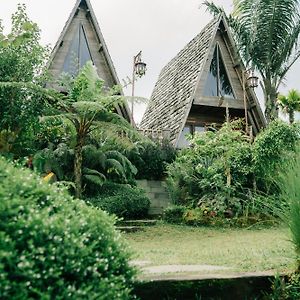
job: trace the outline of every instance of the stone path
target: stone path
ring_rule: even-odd
[[[141,272],[139,279],[144,280],[174,280],[217,279],[235,278],[252,277],[252,276],[257,277],[271,276],[275,274],[275,271],[255,272],[235,272],[232,268],[223,266],[207,265],[171,265],[149,266],[152,262],[148,261],[135,260],[130,263],[137,267]]]
[[[193,272],[214,271],[227,270],[231,269],[227,267],[208,265],[163,265],[159,266],[154,266],[146,267],[142,268],[142,269],[144,273],[157,274],[170,273]]]

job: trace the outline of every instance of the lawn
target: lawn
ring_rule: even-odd
[[[152,227],[146,227],[144,231],[124,234],[126,239],[134,253],[134,259],[138,261],[143,261],[145,265],[149,266],[170,265],[210,265],[229,267],[229,273],[235,272],[248,272],[271,271],[285,272],[294,268],[294,257],[293,246],[291,242],[288,229],[283,227],[277,227],[257,229],[218,229],[202,227],[192,227],[173,225],[160,224]]]

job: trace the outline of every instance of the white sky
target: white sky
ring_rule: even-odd
[[[161,69],[208,23],[211,18],[210,14],[206,12],[204,7],[199,7],[203,0],[90,0],[97,18],[120,81],[127,76],[131,77],[133,56],[141,50],[143,51],[143,59],[147,64],[147,75],[137,81],[135,95],[150,98],[153,89]],[[0,0],[0,16],[6,29],[9,30],[11,14],[16,10],[18,3],[25,3],[30,18],[39,25],[42,32],[42,43],[54,46],[72,9],[77,0]],[[299,79],[300,61],[298,61],[288,75],[285,86],[281,87],[280,91],[284,93],[291,88],[300,89]],[[215,0],[215,4],[222,5],[230,12],[232,0]],[[140,105],[135,110],[135,117],[137,121],[141,120],[143,109]],[[131,88],[124,90],[125,94],[131,95]]]

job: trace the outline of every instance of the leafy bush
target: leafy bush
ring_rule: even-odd
[[[163,179],[166,175],[166,168],[167,164],[172,163],[176,156],[176,150],[168,141],[164,140],[161,143],[157,141],[155,142],[148,140],[143,140],[138,145],[138,152],[135,148],[127,154],[128,158],[136,167],[138,171],[135,179],[139,179],[158,180]]]
[[[229,123],[225,123],[219,131],[196,134],[191,140],[191,147],[180,151],[175,161],[168,166],[167,188],[174,204],[184,205],[192,209],[200,209],[214,214],[218,217],[223,217],[226,211],[231,211],[233,216],[240,217],[260,218],[264,219],[273,214],[272,207],[279,198],[280,190],[278,186],[278,182],[280,171],[293,156],[299,136],[299,127],[289,125],[279,121],[272,122],[268,128],[258,135],[253,143],[240,129],[240,120]],[[193,210],[192,215],[197,214]]]
[[[134,271],[128,264],[129,255],[119,233],[114,230],[114,220],[102,211],[87,205],[82,201],[74,199],[63,190],[45,183],[30,171],[16,168],[0,157],[0,282],[0,299],[129,299]]]
[[[266,193],[279,192],[277,184],[281,172],[293,158],[293,154],[295,153],[299,137],[300,130],[299,124],[290,125],[279,120],[276,120],[269,124],[269,126],[260,133],[256,138],[252,148],[254,169],[257,186],[258,188]]]
[[[297,257],[297,264],[298,262],[297,270],[300,274],[300,148],[298,151],[296,158],[286,171],[287,172],[283,172],[282,177],[281,184],[282,196],[285,201],[284,202],[285,205],[282,206],[282,210],[280,215],[289,227],[292,235],[292,241],[293,241]]]
[[[183,216],[186,210],[186,208],[185,206],[173,205],[175,206],[170,206],[165,209],[163,214],[163,218],[166,222],[170,223],[179,224],[183,222]]]
[[[101,188],[100,192],[96,197],[86,199],[93,205],[107,211],[108,213],[117,215],[118,217],[131,218],[135,218],[144,217],[147,215],[150,205],[150,201],[143,190],[139,188],[131,186],[127,184],[118,184],[110,182],[106,182]]]
[[[245,135],[235,128],[238,124],[234,123],[231,124],[225,124],[219,131],[213,132],[207,132],[200,134],[196,134],[191,141],[193,147],[182,150],[173,164],[168,167],[168,172],[167,185],[174,203],[181,203],[191,205],[196,207],[202,204],[212,204],[218,212],[223,213],[226,209],[230,207],[236,211],[240,208],[240,203],[231,201],[236,194],[238,189],[242,184],[242,182],[248,182],[250,179],[244,177],[250,176],[252,169],[251,158],[247,163],[240,153],[249,153],[250,144]],[[241,177],[241,173],[247,174]]]
[[[276,277],[272,285],[272,291],[271,295],[268,295],[268,299],[277,300],[299,300],[300,298],[300,274],[298,273],[294,273],[286,276],[284,278]]]

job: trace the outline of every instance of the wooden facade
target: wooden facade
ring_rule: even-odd
[[[53,80],[49,85],[53,87],[58,88],[56,81],[61,75],[63,73],[69,73],[72,75],[76,75],[81,67],[88,61],[91,60],[96,67],[99,77],[104,80],[106,87],[112,87],[116,85],[120,85],[113,63],[110,56],[91,4],[89,0],[77,0],[74,8],[71,13],[59,38],[52,52],[49,63],[49,70]],[[127,120],[130,121],[130,113],[127,105],[116,105],[116,111]]]
[[[245,105],[247,112],[247,118],[255,135],[266,123],[258,101],[252,89],[247,86],[244,78],[245,70],[232,38],[224,16],[220,15],[209,23],[182,51],[163,68],[155,87],[148,106],[141,124],[142,129],[162,130],[169,129],[171,142],[178,147],[182,147],[185,133],[204,130],[211,125],[219,126],[226,120],[226,106],[231,118],[245,118]]]

